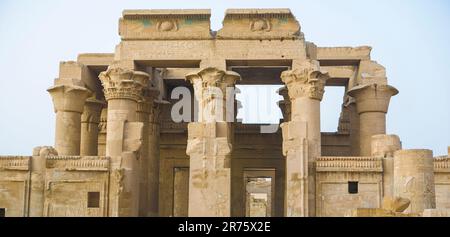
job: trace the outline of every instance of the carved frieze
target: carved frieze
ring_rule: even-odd
[[[119,27],[119,33],[123,41],[124,40],[148,40],[171,39],[208,39],[212,38],[210,31],[210,10],[129,10],[123,11],[123,16],[120,20]]]
[[[441,156],[443,157],[438,157],[434,158],[434,172],[446,172],[450,173],[450,157],[448,156]]]
[[[51,169],[58,169],[68,171],[109,171],[109,157],[93,156],[46,156],[46,168]]]
[[[30,161],[31,157],[29,156],[0,156],[0,170],[13,170],[28,171],[30,168]]]
[[[383,170],[382,163],[382,159],[378,157],[317,157],[316,168],[317,172],[382,172]]]
[[[292,14],[289,9],[230,9],[226,11],[223,23],[223,28],[218,32],[217,37],[221,39],[295,39],[302,38],[302,35],[300,31],[300,26]]]

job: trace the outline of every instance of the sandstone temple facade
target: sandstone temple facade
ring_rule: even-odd
[[[370,58],[371,47],[321,47],[305,40],[299,23],[288,9],[228,9],[221,30],[210,31],[210,10],[125,10],[119,22],[120,42],[113,53],[79,55],[76,61],[61,62],[59,76],[48,90],[53,102],[56,115],[55,145],[34,148],[31,156],[5,156],[0,158],[0,216],[40,216],[212,216],[218,217],[239,216],[285,216],[289,217],[332,216],[447,216],[450,208],[450,156],[434,157],[430,150],[403,150],[399,136],[386,134],[386,115],[390,102],[398,92],[387,80],[385,68]],[[245,124],[227,119],[231,115],[234,119],[237,113],[228,111],[222,97],[217,96],[208,88],[216,88],[225,97],[234,99],[231,107],[240,107],[228,89],[237,85],[280,85],[279,93],[285,98],[278,103],[284,115],[277,132],[263,133],[259,124]],[[328,86],[345,87],[337,132],[325,133],[320,130],[320,104]],[[192,121],[173,121],[173,107],[182,97],[174,98],[172,91],[181,86],[193,94],[191,102],[199,108],[192,113]]]

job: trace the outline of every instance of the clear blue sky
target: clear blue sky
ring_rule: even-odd
[[[112,52],[119,41],[118,32],[118,20],[123,9],[198,8],[210,8],[212,12],[212,30],[220,30],[225,8],[290,8],[298,19],[307,39],[321,46],[350,46],[369,45],[373,47],[372,58],[386,66],[389,82],[400,90],[400,94],[392,99],[388,119],[388,133],[399,134],[405,148],[431,148],[437,156],[445,154],[450,141],[450,39],[450,1],[444,0],[366,0],[362,1],[352,0],[293,0],[289,1],[279,0],[268,1],[262,0],[193,1],[85,0],[60,1],[38,0],[0,0],[0,7],[0,154],[30,155],[34,146],[54,144],[54,114],[51,99],[46,90],[58,75],[58,61],[75,60],[78,53],[91,52]],[[323,131],[335,130],[341,91],[328,90],[323,105]]]

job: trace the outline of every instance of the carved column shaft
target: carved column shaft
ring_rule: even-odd
[[[325,83],[328,78],[328,74],[320,71],[319,62],[310,60],[304,62],[295,69],[290,71],[283,72],[281,77],[288,89],[291,107],[290,121],[282,124],[283,138],[283,152],[286,157],[286,201],[285,215],[290,217],[303,216],[315,216],[315,161],[321,154],[320,108],[320,103],[323,96]]]
[[[57,85],[46,90],[51,94],[56,114],[55,146],[56,149],[60,155],[80,155],[81,127],[81,114],[82,114],[85,101],[90,95],[90,91],[83,87],[74,85]]]
[[[140,190],[139,205],[139,216],[146,216],[148,209],[148,194],[147,190],[148,188],[148,184],[147,169],[149,156],[148,151],[148,142],[149,138],[148,127],[148,120],[150,105],[148,100],[145,97],[144,100],[139,101],[137,105],[137,121],[138,121],[143,123],[143,129],[142,146],[140,150],[141,154],[140,153],[139,166],[139,186]]]
[[[98,156],[106,156],[106,141],[107,121],[107,108],[103,108],[101,112],[100,121],[98,131]]]
[[[147,172],[148,186],[147,184],[148,209],[147,216],[158,216],[159,212],[159,181],[160,159],[160,106],[161,106],[160,102],[153,102],[150,108],[148,123],[148,153]]]
[[[371,146],[372,156],[377,157],[381,157],[383,160],[383,197],[394,197],[393,191],[394,179],[394,154],[396,150],[401,150],[401,145],[400,138],[395,135],[376,135],[372,137]]]
[[[360,118],[356,108],[356,104],[353,100],[353,102],[350,102],[347,106],[349,110],[350,116],[350,136],[351,150],[352,156],[360,156]]]
[[[189,216],[220,217],[229,217],[231,214],[231,181],[230,156],[232,148],[232,137],[231,124],[227,122],[227,116],[234,116],[234,111],[227,111],[226,97],[233,99],[229,103],[235,103],[234,98],[234,94],[230,94],[228,88],[234,88],[235,82],[241,79],[239,75],[233,72],[227,72],[214,68],[205,68],[196,73],[188,74],[186,77],[194,86],[195,95],[200,105],[198,118],[199,122],[189,123],[188,130],[188,138],[187,153],[190,157],[189,200]]]
[[[398,197],[407,198],[412,202],[405,212],[408,213],[421,213],[426,209],[435,209],[436,207],[434,172],[433,154],[431,150],[402,150],[394,152],[394,196]]]
[[[81,143],[80,154],[83,156],[94,156],[98,155],[98,135],[101,112],[104,105],[104,103],[93,98],[89,98],[86,102],[84,108],[81,121]]]
[[[375,135],[386,134],[386,114],[382,112],[372,112],[368,113],[364,113],[360,114],[360,146],[361,156],[370,156],[371,146],[371,138]]]

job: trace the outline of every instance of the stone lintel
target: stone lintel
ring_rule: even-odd
[[[80,80],[83,73],[84,65],[81,63],[74,61],[61,61],[59,67],[59,78],[63,79],[64,78],[74,78]]]
[[[95,67],[102,66],[107,66],[113,63],[114,59],[114,54],[112,53],[84,53],[78,55],[77,60],[78,63],[85,65],[89,67],[91,66]]]
[[[119,24],[119,34],[123,40],[153,40],[168,39],[189,40],[210,39],[212,38],[210,30],[210,10],[170,10],[125,10]]]
[[[359,73],[357,76],[357,83],[360,85],[367,85],[376,83],[377,84],[382,85],[386,85],[388,84],[387,80],[386,71],[385,67],[378,63],[378,62],[370,60],[362,60],[359,64]]]
[[[361,46],[359,47],[317,47],[317,60],[324,61],[324,60],[337,61],[351,61],[370,60],[370,54],[373,47],[365,46]]]
[[[223,28],[217,33],[217,38],[222,39],[303,39],[303,35],[300,31],[300,25],[289,9],[228,9],[225,14],[225,17],[223,23]]]

